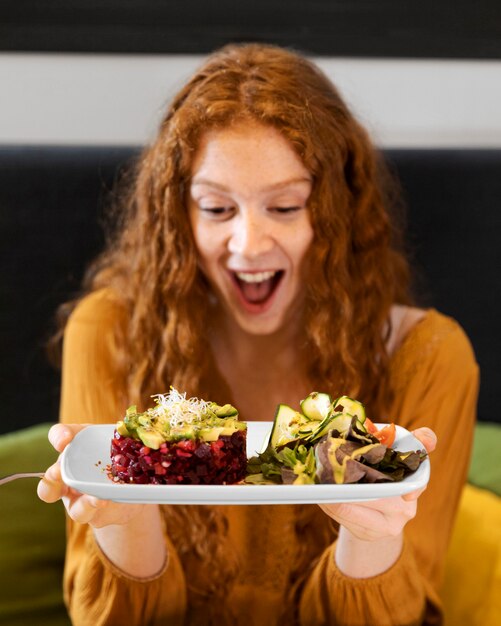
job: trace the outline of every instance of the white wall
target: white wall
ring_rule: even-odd
[[[2,53],[0,57],[0,143],[32,144],[136,144],[145,142],[153,134],[165,104],[201,62],[201,56],[170,56],[19,54]],[[330,75],[361,120],[371,131],[376,142],[383,146],[431,146],[501,147],[501,62],[480,61],[384,60],[321,58],[316,61]]]

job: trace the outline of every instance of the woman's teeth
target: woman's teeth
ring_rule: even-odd
[[[275,290],[283,274],[283,271],[265,271],[263,272],[235,272],[236,282],[240,291],[245,301],[251,304],[262,304],[268,300]]]
[[[272,279],[277,272],[275,271],[267,271],[265,272],[250,273],[244,272],[235,272],[238,279],[247,283],[257,283]]]

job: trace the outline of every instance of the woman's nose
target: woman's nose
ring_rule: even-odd
[[[228,244],[228,248],[230,253],[251,258],[260,256],[269,252],[273,246],[273,241],[266,224],[266,218],[257,216],[241,214],[234,220],[231,235]]]

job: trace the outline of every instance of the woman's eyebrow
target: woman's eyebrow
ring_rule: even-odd
[[[263,188],[262,191],[272,191],[290,186],[297,184],[306,183],[311,183],[311,178],[303,176],[305,177],[297,177],[275,183],[272,184]],[[191,183],[192,186],[200,185],[204,185],[213,187],[223,191],[231,191],[231,189],[225,185],[209,179],[203,178],[194,178]]]
[[[230,189],[226,186],[224,185],[208,179],[202,178],[196,178],[191,180],[191,186],[204,185],[216,188],[225,191],[229,191]]]

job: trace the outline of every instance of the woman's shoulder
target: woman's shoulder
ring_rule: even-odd
[[[458,321],[451,317],[440,312],[434,308],[426,309],[420,309],[410,308],[410,315],[414,318],[414,323],[408,328],[397,352],[401,352],[409,354],[418,351],[422,354],[423,347],[430,351],[439,351],[445,349],[448,351],[455,346],[460,349],[462,349],[473,355],[472,346],[466,333]]]
[[[125,306],[111,289],[99,289],[84,296],[77,304],[70,316],[68,323],[70,325],[82,325],[80,324],[103,326],[103,325],[114,324],[125,318]]]
[[[394,378],[406,382],[419,370],[438,375],[444,375],[444,379],[462,378],[476,372],[478,369],[473,348],[467,334],[459,323],[453,318],[440,312],[433,308],[428,309],[414,309],[414,311],[422,311],[422,315],[416,316],[415,322],[407,331],[400,344],[391,357],[391,371]]]
[[[111,341],[115,342],[123,337],[126,332],[127,319],[125,306],[110,289],[101,289],[85,295],[77,304],[69,316],[64,332],[64,345],[69,346],[77,346],[81,350],[83,345],[87,350],[92,345],[100,350]]]

